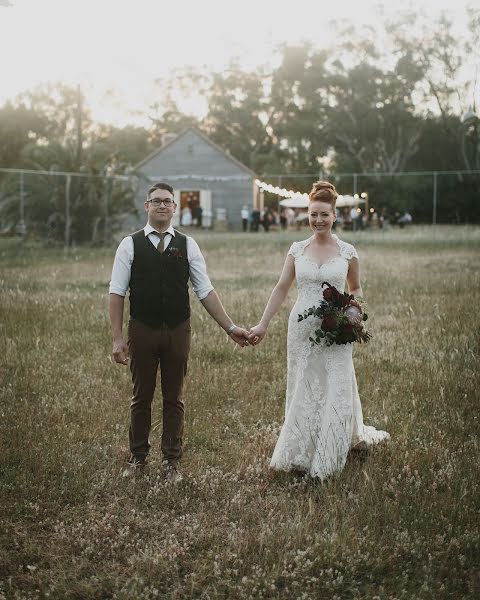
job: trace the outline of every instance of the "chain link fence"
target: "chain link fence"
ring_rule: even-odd
[[[442,223],[451,224],[480,223],[480,171],[427,171],[427,172],[377,173],[336,173],[327,175],[320,172],[316,174],[265,174],[260,178],[266,182],[281,188],[308,193],[315,181],[326,179],[332,182],[340,194],[353,196],[357,194],[366,200],[364,209],[369,213],[383,214],[393,224],[404,212],[410,212],[415,223],[432,224]],[[280,198],[272,194],[265,194],[266,202],[274,208]]]
[[[67,247],[77,244],[89,243],[97,245],[110,243],[113,235],[126,215],[136,212],[134,201],[136,186],[136,178],[117,175],[12,169],[0,169],[0,232],[1,236],[16,235],[34,235],[52,244],[62,243]]]
[[[78,244],[110,244],[117,230],[121,229],[126,218],[134,219],[138,216],[135,201],[139,181],[136,176],[16,169],[0,169],[0,235],[34,235],[49,244],[62,244],[66,247]],[[261,179],[275,186],[299,192],[309,192],[314,182],[324,178],[330,180],[341,194],[361,195],[365,200],[363,207],[367,219],[373,214],[382,215],[386,222],[396,223],[399,217],[407,211],[412,215],[414,223],[446,223],[451,224],[480,223],[480,171],[432,171],[390,174],[384,173],[289,174],[264,174]],[[265,192],[265,204],[277,209],[279,197]]]

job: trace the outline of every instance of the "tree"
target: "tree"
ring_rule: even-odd
[[[91,139],[90,159],[99,171],[107,168],[114,169],[115,173],[120,174],[124,174],[128,173],[130,168],[147,156],[155,147],[150,140],[151,135],[149,131],[142,127],[128,126],[121,128],[115,127],[111,125],[100,125],[96,127]]]
[[[472,164],[464,142],[465,132],[454,117],[465,113],[474,100],[476,91],[476,78],[465,76],[465,71],[478,73],[480,62],[480,9],[468,8],[468,15],[470,35],[460,38],[455,33],[452,22],[446,13],[441,15],[432,21],[424,16],[420,19],[416,12],[406,12],[394,21],[386,25],[395,51],[408,58],[411,63],[416,65],[421,83],[421,101],[418,107],[425,115],[439,115],[446,134],[455,141],[456,149],[455,154],[459,156],[465,169],[472,169]]]
[[[361,63],[347,70],[342,63],[336,62],[327,81],[328,105],[325,109],[326,121],[325,128],[327,138],[335,150],[335,163],[337,168],[363,172],[376,171],[394,173],[404,170],[409,160],[417,152],[422,120],[415,115],[412,97],[416,82],[406,77],[401,60],[392,70],[384,70],[367,63]]]
[[[402,169],[416,150],[419,133],[419,121],[415,116],[412,96],[416,81],[407,75],[404,62],[400,61],[391,69],[383,69],[376,65],[377,55],[372,49],[362,52],[361,61],[355,63],[343,47],[336,55],[340,57],[333,61],[329,52],[312,50],[311,46],[307,44],[299,47],[283,48],[283,61],[272,76],[271,121],[274,139],[281,145],[286,168],[297,172],[316,171],[323,162],[324,167],[363,172],[377,170],[396,172]],[[345,68],[347,62],[354,65]]]
[[[47,121],[44,116],[27,107],[23,104],[14,105],[13,103],[8,102],[0,108],[0,167],[20,168],[22,166],[21,159],[22,149],[36,139],[44,136],[47,125]]]
[[[299,173],[317,171],[320,167],[318,159],[329,151],[324,134],[326,122],[325,111],[326,102],[325,85],[327,75],[326,60],[326,52],[314,52],[310,44],[299,46],[283,46],[280,50],[283,56],[279,66],[271,75],[271,93],[269,101],[269,119],[268,124],[271,129],[272,140],[278,148],[278,155],[285,170]]]
[[[105,139],[105,130],[96,133],[90,120],[88,107],[79,101],[79,92],[65,86],[52,86],[48,85],[24,94],[19,98],[17,107],[6,106],[3,113],[28,116],[16,138],[17,166],[44,171],[82,172],[82,177],[72,177],[70,189],[71,240],[79,243],[93,240],[100,224],[106,237],[114,226],[116,217],[133,209],[133,191],[127,182],[123,187],[114,183],[110,176],[127,172],[128,163],[123,160],[124,153],[114,149],[115,137],[107,143]],[[25,211],[28,231],[34,230],[54,238],[63,238],[65,225],[65,177],[52,175],[24,175]],[[12,227],[19,220],[19,189],[18,176],[3,178],[0,188],[0,211],[4,225]],[[109,201],[108,214],[105,208]]]
[[[244,164],[252,169],[257,171],[261,170],[270,159],[271,143],[266,129],[267,109],[267,103],[263,87],[264,81],[262,73],[242,71],[237,63],[231,63],[228,69],[221,73],[212,73],[210,86],[207,92],[208,112],[201,126],[211,139]]]
[[[206,76],[201,70],[197,71],[188,68],[177,71],[162,79],[158,79],[154,82],[158,91],[159,100],[149,107],[149,116],[151,123],[149,130],[149,142],[154,148],[163,145],[166,134],[178,134],[189,126],[199,126],[199,119],[195,116],[186,112],[180,108],[180,104],[188,98],[196,97],[200,99],[204,95]]]
[[[82,153],[88,137],[92,132],[93,125],[88,106],[84,102],[79,88],[72,88],[62,84],[48,84],[37,86],[33,91],[22,93],[17,100],[37,115],[41,115],[46,122],[43,139],[36,140],[44,145],[55,143],[63,145],[75,146],[74,170],[80,169],[83,161]]]

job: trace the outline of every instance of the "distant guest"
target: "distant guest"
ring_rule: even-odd
[[[260,219],[261,215],[259,210],[256,208],[252,210],[252,212],[251,231],[257,232],[259,231]]]
[[[241,210],[242,228],[244,233],[245,232],[246,232],[248,228],[249,214],[248,206],[244,205]]]
[[[400,228],[404,228],[406,224],[407,225],[408,225],[412,223],[413,219],[411,215],[407,210],[397,221],[400,226]]]

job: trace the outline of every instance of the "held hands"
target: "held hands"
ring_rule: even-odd
[[[237,344],[241,347],[244,347],[250,345],[254,345],[263,338],[264,333],[259,340],[257,336],[258,341],[253,341],[251,332],[254,330],[247,331],[246,329],[237,326],[232,331],[228,333],[229,337]],[[128,365],[128,347],[126,343],[123,339],[113,341],[112,358],[113,362],[124,365]]]
[[[251,345],[255,345],[259,344],[265,336],[267,331],[267,327],[260,323],[250,329],[248,338]]]
[[[239,346],[244,347],[251,344],[249,337],[249,332],[246,330],[237,326],[232,330],[232,331],[228,333],[229,337],[236,342]]]
[[[121,339],[113,341],[112,358],[113,362],[124,365],[128,365],[128,347],[125,341],[121,337]]]

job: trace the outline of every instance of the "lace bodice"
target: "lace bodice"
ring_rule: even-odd
[[[332,257],[320,265],[316,263],[309,256],[305,255],[305,249],[311,242],[313,238],[293,243],[289,251],[295,260],[295,267],[298,295],[297,304],[311,306],[320,300],[322,293],[322,283],[326,281],[337,288],[342,292],[344,291],[348,270],[349,262],[354,257],[358,258],[358,255],[353,245],[341,240],[336,236],[334,236],[338,246],[338,254]]]

